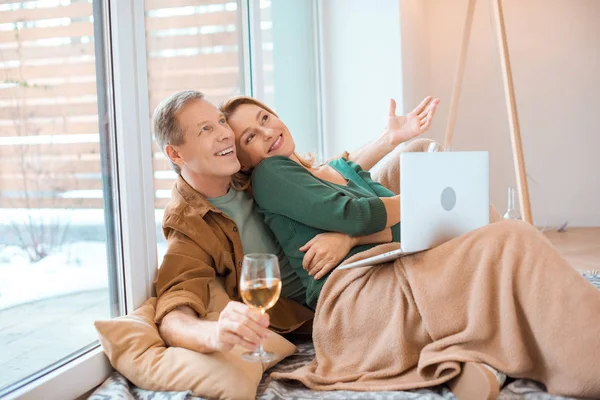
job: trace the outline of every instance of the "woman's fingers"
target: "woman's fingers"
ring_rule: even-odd
[[[315,252],[315,247],[310,247],[310,248],[306,253],[304,256],[302,263],[304,269],[308,271],[312,268],[313,259],[314,259],[316,251]]]
[[[432,103],[429,109],[428,115],[430,119],[433,119],[433,117],[435,113],[440,102],[440,99],[435,99]]]
[[[427,120],[427,121],[421,124],[420,128],[420,132],[422,133],[428,129],[430,125],[430,120]]]
[[[433,116],[438,105],[440,101],[439,99],[433,99],[430,104],[417,115],[421,119],[425,118],[428,116]]]
[[[432,107],[431,103],[429,106],[420,113],[418,115],[419,118],[422,119],[426,118],[430,113],[432,108]]]
[[[392,117],[396,115],[396,103],[394,99],[390,99],[389,111],[388,116]]]
[[[413,111],[413,113],[418,115],[422,113],[426,108],[428,106],[432,99],[432,96],[427,96]]]
[[[309,275],[312,276],[313,276],[319,272],[328,261],[326,260],[322,257],[321,257],[317,260],[315,260],[314,265],[309,271]]]
[[[313,244],[314,244],[315,240],[319,235],[316,236],[301,247],[300,246],[299,251],[304,252],[308,251]]]
[[[323,277],[332,270],[335,266],[336,265],[332,262],[328,262],[330,263],[325,264],[318,273],[315,274],[314,278],[317,280],[321,279]]]
[[[434,116],[436,110],[439,103],[439,99],[435,99],[428,111],[427,115],[420,121],[420,130],[423,131],[427,130],[430,126]]]

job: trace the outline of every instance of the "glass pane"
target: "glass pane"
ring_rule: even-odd
[[[95,32],[101,32],[101,16],[94,17],[94,5],[91,1],[46,0],[0,3],[0,391],[43,369],[52,366],[96,341],[97,337],[93,322],[118,313],[118,307],[110,307],[119,299],[113,295],[119,292],[112,278],[116,271],[113,255],[115,236],[107,233],[106,217],[111,224],[112,213],[104,213],[110,205],[110,170],[107,166],[108,154],[102,153],[99,126],[107,126],[106,121],[99,120],[98,99],[102,100],[106,82],[97,82],[96,73],[101,60],[95,57]]]
[[[211,102],[218,104],[231,96],[241,94],[243,89],[243,72],[241,46],[240,13],[236,1],[216,0],[145,0],[148,68],[149,98],[151,113],[161,100],[178,91],[189,89],[196,89],[205,93]],[[153,143],[155,189],[156,193],[156,217],[159,264],[166,249],[166,244],[161,228],[164,207],[170,197],[171,189],[176,176],[160,149]]]
[[[301,153],[309,152],[319,154],[318,136],[318,111],[317,58],[315,31],[314,2],[303,0],[290,0],[282,1],[260,0],[260,36],[256,38],[259,44],[258,49],[252,49],[252,54],[257,60],[262,69],[258,74],[260,78],[255,84],[261,86],[256,92],[262,95],[262,100],[274,109],[293,134],[297,150]]]

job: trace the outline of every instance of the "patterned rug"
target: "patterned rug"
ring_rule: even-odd
[[[269,377],[271,372],[288,372],[296,369],[311,361],[314,357],[314,348],[311,341],[295,341],[299,351],[294,355],[284,360],[271,369],[265,372],[259,386],[257,399],[266,400],[309,400],[313,399],[336,400],[346,399],[397,400],[422,399],[427,400],[456,399],[446,386],[439,386],[431,389],[397,392],[361,392],[339,391],[321,392],[309,390],[301,384],[273,380]],[[199,397],[195,397],[189,392],[157,392],[144,390],[134,386],[117,372],[115,372],[88,398],[94,400],[122,399],[127,400],[203,400]],[[503,387],[499,399],[504,400],[524,399],[529,400],[557,400],[566,398],[550,395],[545,392],[543,385],[533,381],[520,379],[511,381]],[[585,278],[600,289],[600,273],[596,271],[581,272]]]

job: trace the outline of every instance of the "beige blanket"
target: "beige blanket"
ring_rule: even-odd
[[[294,372],[273,374],[276,379],[295,379],[314,390],[344,390],[367,391],[402,390],[431,386],[446,382],[458,374],[463,361],[485,362],[512,377],[533,379],[544,383],[551,394],[600,398],[600,292],[577,273],[555,250],[546,238],[534,228],[523,222],[502,221],[477,230],[428,251],[375,267],[335,271],[324,286],[315,315],[313,337],[316,354],[314,361]],[[386,250],[392,245],[383,245],[369,251]],[[349,261],[371,254],[359,254]]]

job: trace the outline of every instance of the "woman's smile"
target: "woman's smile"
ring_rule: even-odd
[[[284,142],[283,135],[284,134],[280,134],[278,138],[275,141],[270,147],[268,151],[268,153],[270,153],[279,149],[283,143]]]

